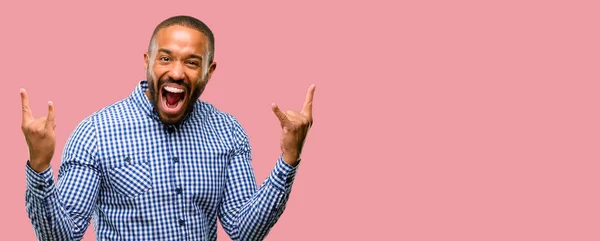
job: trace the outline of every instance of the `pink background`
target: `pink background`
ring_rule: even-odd
[[[94,111],[128,96],[144,74],[143,55],[153,28],[161,20],[174,14],[191,14],[205,21],[215,31],[217,69],[202,99],[237,116],[251,137],[257,181],[261,184],[274,165],[278,151],[280,128],[269,106],[274,101],[282,108],[300,109],[309,84],[317,84],[314,106],[315,125],[307,140],[303,162],[287,209],[266,240],[600,240],[599,152],[600,142],[600,77],[600,18],[598,1],[378,1],[373,0],[351,3],[347,1],[301,1],[293,4],[267,0],[260,3],[201,1],[172,1],[128,3],[117,1],[110,3],[4,1],[0,4],[2,103],[6,107],[1,127],[3,164],[0,176],[2,195],[0,226],[2,239],[35,240],[24,204],[26,145],[20,129],[21,114],[19,88],[27,88],[35,117],[46,115],[47,100],[55,101],[58,145],[52,167],[58,168],[63,145],[77,123]],[[83,240],[95,240],[92,225]],[[220,228],[219,240],[229,240]]]

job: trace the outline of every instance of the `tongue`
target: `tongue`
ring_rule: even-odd
[[[178,103],[183,97],[183,93],[173,93],[167,92],[166,95],[166,100],[169,105],[174,105]]]

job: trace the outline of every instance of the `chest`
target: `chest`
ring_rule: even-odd
[[[162,128],[158,126],[148,126],[147,128],[131,129],[124,130],[120,133],[105,136],[102,144],[103,154],[99,163],[103,172],[101,194],[107,202],[121,203],[126,202],[149,203],[159,203],[183,199],[207,206],[217,205],[223,193],[223,189],[226,182],[226,171],[229,161],[232,147],[230,143],[207,128],[175,130]]]

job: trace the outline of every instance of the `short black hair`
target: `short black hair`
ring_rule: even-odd
[[[208,63],[212,63],[214,56],[214,44],[215,46],[214,36],[210,28],[204,23],[196,18],[190,16],[184,15],[177,15],[164,20],[159,24],[158,24],[154,30],[149,44],[148,49],[149,54],[151,54],[153,42],[157,33],[162,29],[172,26],[177,25],[197,30],[203,33],[208,39],[208,45],[206,50],[208,55]]]

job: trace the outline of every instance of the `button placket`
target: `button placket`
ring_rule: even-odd
[[[170,153],[171,165],[172,171],[170,172],[171,178],[173,181],[172,186],[174,194],[177,198],[175,200],[175,208],[181,216],[176,222],[181,228],[182,233],[184,236],[186,232],[185,227],[185,221],[183,217],[185,217],[184,208],[184,199],[185,199],[182,186],[184,182],[182,179],[183,178],[180,174],[181,170],[184,167],[181,165],[181,159],[178,155],[177,149],[178,137],[177,128],[173,126],[166,126],[167,138],[169,143],[168,147],[169,147],[168,153]]]

